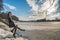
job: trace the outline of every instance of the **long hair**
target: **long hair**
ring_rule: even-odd
[[[8,15],[9,18],[11,13],[12,12],[8,12],[7,16]]]

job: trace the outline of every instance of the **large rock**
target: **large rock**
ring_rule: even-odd
[[[17,37],[19,38],[7,38],[3,40],[29,40],[21,37]]]
[[[0,40],[29,40],[26,38],[22,37],[18,37],[18,35],[15,39],[13,36],[13,33],[10,32],[0,28]]]
[[[12,35],[14,34],[8,31],[4,31],[6,30],[0,28],[0,37],[3,38],[10,37],[14,37]]]

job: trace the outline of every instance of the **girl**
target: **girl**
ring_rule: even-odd
[[[14,30],[13,36],[16,37],[15,35],[16,33],[17,28],[22,31],[26,31],[24,30],[23,30],[17,27],[17,25],[15,25],[12,19],[12,13],[10,12],[8,12],[8,17],[9,27],[12,28],[12,27],[14,28],[10,31],[13,32]]]

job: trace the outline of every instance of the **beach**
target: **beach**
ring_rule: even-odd
[[[25,36],[31,40],[60,40],[60,24],[59,26],[60,22],[17,22],[16,24],[21,28],[27,30],[24,32],[20,31],[18,32],[21,36],[21,34]]]
[[[19,26],[18,27],[28,30],[38,30],[51,29],[59,29],[60,27],[60,22],[18,22],[15,24]]]

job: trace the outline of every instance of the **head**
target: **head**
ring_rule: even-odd
[[[12,15],[12,13],[10,12],[8,12],[8,16],[11,17]]]

